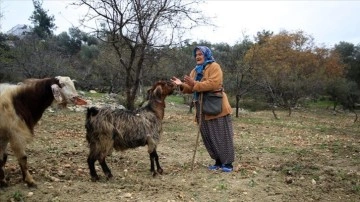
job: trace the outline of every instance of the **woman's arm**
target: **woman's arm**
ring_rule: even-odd
[[[201,82],[196,82],[192,90],[198,92],[211,91],[215,91],[220,89],[221,87],[222,89],[223,79],[223,74],[221,68],[219,64],[215,62],[214,62],[207,66],[204,72],[204,76]]]

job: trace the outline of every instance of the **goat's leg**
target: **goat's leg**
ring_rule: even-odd
[[[7,185],[5,178],[5,170],[4,172],[6,162],[7,160],[7,154],[4,152],[0,151],[0,158],[1,156],[0,161],[0,188],[2,187],[6,187]]]
[[[27,155],[24,155],[18,159],[19,164],[22,172],[23,179],[27,184],[30,187],[37,187],[37,186],[33,178],[30,174],[28,170]]]
[[[109,168],[106,163],[105,157],[107,156],[105,156],[98,159],[98,160],[101,166],[104,173],[108,180],[109,179],[113,177],[113,176],[110,169]]]
[[[155,148],[150,154],[151,170],[152,173],[153,171],[153,176],[154,176],[158,173],[161,174],[163,173],[163,170],[160,165],[159,160],[158,154],[157,153]],[[157,173],[155,171],[155,167],[154,162],[156,163],[157,171]]]
[[[5,166],[7,159],[7,155],[6,151],[8,143],[8,140],[3,138],[1,138],[0,141],[0,188],[2,187],[6,187],[7,185],[5,178]]]
[[[153,174],[154,177],[156,174],[154,165],[155,157],[153,154],[156,148],[156,146],[155,142],[151,136],[149,135],[147,135],[147,139],[148,151],[150,159],[150,163],[151,165],[150,170]]]
[[[87,162],[89,167],[91,179],[92,181],[96,181],[99,180],[99,176],[98,176],[96,171],[95,168],[95,164],[96,158],[94,158],[94,156],[90,153],[88,157]]]
[[[156,148],[156,144],[153,138],[149,135],[147,135],[147,139],[146,140],[148,147],[148,152],[149,154],[153,152]]]
[[[152,151],[150,154],[149,152],[150,162],[150,170],[153,174],[154,177],[156,174],[154,166],[154,156]]]
[[[5,152],[3,155],[3,160],[5,166],[7,160],[8,154]]]
[[[159,160],[159,159],[156,149],[154,151],[155,161],[157,169],[157,172],[160,174],[164,173],[163,172],[163,170],[160,165]]]
[[[37,187],[37,186],[33,178],[29,172],[28,169],[27,156],[25,152],[25,146],[26,140],[20,138],[18,138],[23,136],[21,136],[12,136],[14,137],[10,140],[10,144],[13,151],[17,159],[21,169],[23,179],[27,184],[30,187]]]

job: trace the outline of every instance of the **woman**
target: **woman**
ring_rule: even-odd
[[[200,108],[200,96],[202,92],[211,91],[219,91],[219,89],[223,89],[223,74],[220,65],[216,63],[209,48],[205,46],[197,46],[193,52],[196,62],[196,67],[191,71],[189,76],[187,75],[184,76],[184,82],[174,76],[171,80],[177,85],[180,86],[180,90],[184,93],[194,93],[193,101],[195,102],[196,110],[196,120],[198,124],[200,120],[200,130],[203,142],[211,158],[215,160],[215,164],[208,167],[211,170],[216,170],[220,169],[225,172],[231,172],[233,169],[234,154],[233,137],[233,131],[231,117],[232,110],[225,92],[222,91],[223,96],[222,101],[222,111],[217,115],[209,115],[201,113]]]

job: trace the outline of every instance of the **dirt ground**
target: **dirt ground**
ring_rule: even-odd
[[[165,114],[162,138],[158,148],[158,152],[164,173],[155,177],[151,176],[149,158],[146,147],[113,153],[107,160],[114,177],[107,182],[97,162],[96,168],[101,178],[99,182],[91,182],[86,161],[88,153],[84,125],[85,113],[66,110],[45,113],[35,130],[35,137],[27,147],[29,168],[39,188],[29,188],[22,182],[20,170],[13,154],[9,150],[9,158],[5,167],[6,177],[9,183],[8,187],[0,189],[0,202],[11,201],[110,201],[163,201],[167,202],[180,201],[297,201],[360,201],[360,123],[353,123],[354,115],[346,113],[333,114],[325,110],[307,112],[300,110],[294,111],[290,118],[285,112],[279,112],[280,120],[275,120],[271,112],[267,111],[255,112],[242,111],[239,118],[233,117],[235,150],[236,154],[235,169],[231,174],[207,170],[208,165],[213,164],[201,141],[196,152],[195,164],[192,170],[192,161],[197,133],[197,128],[193,121],[193,115],[188,113],[187,106],[168,102]]]

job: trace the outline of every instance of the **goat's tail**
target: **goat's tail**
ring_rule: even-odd
[[[89,107],[91,108],[87,108],[86,119],[85,123],[86,133],[86,138],[89,143],[94,141],[92,139],[94,128],[91,121],[91,117],[95,116],[99,113],[99,109],[98,109],[95,107]]]
[[[99,111],[100,110],[95,107],[89,107],[91,108],[87,108],[86,118],[88,121],[91,116],[96,116],[98,113]]]

